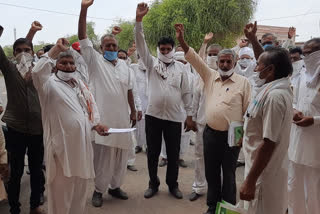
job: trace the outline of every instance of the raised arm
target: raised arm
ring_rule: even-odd
[[[138,4],[136,12],[136,22],[135,31],[136,47],[141,59],[145,66],[146,66],[147,70],[151,70],[153,67],[153,59],[151,54],[146,43],[145,38],[143,31],[142,21],[144,16],[147,14],[149,9],[147,4],[145,3],[141,3],[139,4]]]
[[[79,18],[78,29],[78,36],[79,40],[82,40],[87,38],[86,30],[86,26],[87,12],[88,8],[93,4],[94,0],[82,0],[81,6],[81,10]]]
[[[201,58],[202,58],[205,62],[207,57],[206,53],[206,50],[209,43],[212,39],[214,34],[211,32],[207,34],[206,34],[202,45],[199,51],[199,54]]]
[[[32,42],[32,41],[34,37],[37,32],[42,30],[43,26],[39,23],[41,22],[35,21],[31,24],[31,27],[26,37],[26,39]]]
[[[199,74],[205,83],[208,81],[211,75],[211,72],[209,67],[194,50],[188,46],[184,39],[184,28],[183,24],[177,24],[175,25],[176,33],[176,37],[179,42],[185,53],[185,57],[188,62],[192,65]]]
[[[256,35],[257,29],[257,22],[253,23],[255,24],[251,23],[246,25],[244,29],[244,33],[245,35],[251,43],[254,51],[255,57],[258,61],[259,56],[264,52],[263,48],[260,44],[258,40]]]
[[[45,84],[48,80],[52,74],[52,69],[55,65],[54,62],[57,58],[60,53],[65,51],[69,49],[68,48],[67,46],[69,43],[66,39],[62,38],[57,41],[57,42],[55,46],[46,54],[42,57],[41,58],[35,66],[32,71],[32,77],[35,88],[39,91],[43,90],[45,88],[43,88]]]
[[[288,39],[282,44],[282,48],[289,49],[290,47],[294,47],[295,45],[294,41],[293,41],[296,34],[296,29],[294,27],[290,27],[288,33]]]

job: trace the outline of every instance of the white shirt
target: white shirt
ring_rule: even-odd
[[[275,89],[269,92],[264,103],[263,103],[261,108],[259,109],[255,118],[250,117],[247,112],[245,116],[243,144],[243,151],[244,151],[246,167],[245,168],[245,176],[247,176],[256,158],[257,150],[264,141],[263,139],[267,138],[271,141],[276,143],[276,146],[271,158],[267,166],[264,170],[260,178],[273,178],[275,183],[279,179],[283,179],[278,172],[282,171],[287,160],[287,152],[289,144],[290,131],[292,120],[292,93],[289,87],[286,89]]]
[[[165,80],[156,72],[155,68],[158,64],[158,59],[152,57],[145,42],[142,23],[137,21],[135,31],[137,50],[143,62],[147,69],[148,93],[148,105],[146,114],[163,120],[167,120],[177,122],[182,122],[186,119],[184,111],[186,111],[188,116],[192,116],[192,92],[189,85],[188,76],[187,72],[184,73],[185,65],[177,61],[174,61],[167,67],[169,75]]]
[[[78,96],[79,91],[77,87],[73,88],[65,82],[57,78],[56,75],[51,73],[54,66],[54,61],[45,54],[38,62],[32,71],[33,83],[38,92],[40,102],[42,111],[42,117],[44,133],[45,154],[50,183],[55,176],[55,162],[53,158],[57,158],[61,165],[65,176],[70,177],[74,176],[86,179],[94,178],[93,153],[91,141],[91,130],[92,128],[87,111],[81,106]]]
[[[295,163],[304,165],[316,168],[320,168],[320,107],[320,80],[315,88],[310,88],[306,86],[306,77],[303,71],[300,76],[300,80],[297,84],[294,94],[295,94],[293,107],[297,110],[302,112],[305,116],[314,117],[314,125],[307,127],[300,127],[292,123],[291,138],[289,150],[289,159]]]
[[[126,128],[130,127],[130,117],[128,107],[128,90],[132,90],[131,70],[123,60],[118,60],[115,66],[104,58],[99,52],[95,51],[92,44],[89,39],[79,40],[81,47],[81,53],[88,67],[89,76],[91,89],[95,97],[100,114],[102,124],[106,124],[111,128]],[[123,134],[115,134],[108,136],[108,139],[97,134],[95,136],[95,143],[123,149],[131,149],[132,147],[131,135],[128,133]]]
[[[130,68],[131,75],[132,79],[131,77],[132,92],[134,97],[135,107],[137,111],[142,111],[142,102],[139,95],[138,90],[136,77],[135,72],[131,67],[132,66],[129,66]]]
[[[205,108],[205,102],[204,85],[203,81],[199,75],[195,81],[193,93],[193,98],[192,102],[193,110],[193,121],[197,122],[197,123],[202,125],[206,125]]]
[[[140,98],[141,102],[142,111],[145,113],[147,108],[148,103],[147,88],[147,79],[146,70],[142,70],[140,69],[138,64],[131,64],[131,70],[132,68],[135,74],[137,87],[137,92]]]

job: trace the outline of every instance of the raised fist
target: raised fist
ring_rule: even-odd
[[[31,30],[34,31],[41,31],[43,27],[40,23],[41,22],[35,21],[34,21],[31,26]]]
[[[148,5],[145,3],[139,3],[137,7],[136,14],[136,20],[137,22],[141,22],[144,16],[148,13],[149,9]]]
[[[82,0],[81,6],[82,8],[86,8],[87,9],[88,8],[93,4],[94,0]]]
[[[114,28],[113,26],[112,33],[114,35],[116,35],[122,32],[122,31],[121,27],[117,26],[115,26]]]

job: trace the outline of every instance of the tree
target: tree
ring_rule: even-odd
[[[132,45],[135,39],[134,38],[134,21],[127,21],[119,20],[114,26],[119,26],[122,30],[122,32],[115,36],[118,42],[118,45],[120,49],[128,50]],[[107,29],[107,33],[109,34],[113,32],[112,31],[113,26],[112,25],[111,27]]]
[[[99,48],[99,39],[98,35],[96,35],[94,30],[95,24],[94,22],[88,22],[87,25],[87,36],[89,40],[93,43],[95,49],[98,50]],[[72,35],[66,35],[65,37],[69,42],[71,46],[74,42],[75,42],[79,41],[77,33]]]
[[[196,49],[199,49],[204,37],[207,32],[212,32],[216,35],[212,41],[226,47],[232,47],[235,43],[236,38],[241,35],[244,27],[249,21],[255,9],[256,3],[252,0],[161,0],[163,1],[155,0],[150,7],[150,11],[144,19],[143,22],[146,39],[151,47],[155,48],[160,37],[163,36],[170,36],[175,38],[174,24],[179,23],[183,23],[185,26],[185,37],[189,44]]]

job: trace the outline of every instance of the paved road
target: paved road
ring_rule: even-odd
[[[186,160],[189,167],[184,169],[180,168],[179,179],[179,184],[180,188],[184,194],[184,199],[178,200],[169,195],[165,181],[165,172],[166,168],[159,168],[159,175],[161,182],[160,191],[158,195],[151,199],[144,199],[143,194],[148,185],[147,159],[145,153],[141,153],[137,155],[136,166],[139,171],[135,172],[128,171],[126,176],[125,183],[122,188],[127,192],[130,200],[124,201],[112,198],[109,195],[105,194],[103,207],[97,208],[92,207],[90,202],[92,193],[94,186],[93,182],[90,186],[90,191],[87,202],[88,213],[93,214],[128,214],[126,213],[135,214],[199,214],[205,212],[207,208],[206,203],[205,196],[194,202],[188,201],[188,196],[191,192],[191,188],[194,177],[194,170],[193,157],[194,147],[190,146]],[[29,185],[29,175],[24,174],[22,181],[20,199],[21,197],[22,210],[22,214],[29,214],[29,198],[30,194]],[[0,202],[0,214],[9,214],[9,210],[7,202]],[[1,96],[5,102],[6,100],[6,96],[3,78],[0,78],[0,86]],[[243,167],[237,170],[237,181],[238,187],[243,179]],[[46,209],[46,203],[43,208]]]

